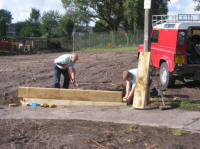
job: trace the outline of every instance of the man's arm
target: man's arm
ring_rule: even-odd
[[[76,69],[72,67],[71,80],[74,85],[75,82],[76,70]]]
[[[124,97],[126,100],[128,98],[130,91],[130,81],[126,81],[126,93]]]
[[[130,92],[129,93],[128,98],[126,99],[130,100],[130,99],[134,94],[135,84],[133,84]]]

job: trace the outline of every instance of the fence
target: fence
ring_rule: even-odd
[[[113,40],[112,34],[107,32],[99,33],[75,33],[74,36],[74,50],[78,50],[92,48],[96,49],[97,48],[112,48],[121,47],[136,46],[139,44],[143,43],[143,37],[144,35],[143,30],[139,30],[135,32],[130,32],[126,33],[123,31],[119,32],[119,30],[115,35],[115,44],[113,44]],[[61,42],[62,47],[72,50],[73,48],[73,39],[63,42]]]

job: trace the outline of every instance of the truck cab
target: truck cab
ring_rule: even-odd
[[[153,29],[152,30],[150,42],[151,62],[151,66],[159,69],[160,83],[164,89],[174,85],[176,79],[187,80],[200,80],[200,15],[194,14],[180,14],[178,15],[156,15],[152,16],[152,25]],[[138,53],[144,51],[144,46],[139,44]]]

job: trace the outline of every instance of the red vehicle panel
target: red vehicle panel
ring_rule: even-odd
[[[163,21],[164,23],[159,24],[155,25],[152,31],[151,36],[150,53],[151,51],[151,65],[156,68],[160,69],[160,80],[163,87],[165,88],[169,87],[173,85],[176,79],[183,79],[187,78],[195,80],[200,80],[200,20],[196,22],[192,22],[189,20],[185,21],[180,21],[180,20],[173,23],[167,23],[167,21]],[[144,45],[139,45],[138,52],[142,52],[144,49]],[[199,67],[199,70],[195,69]],[[163,22],[159,20],[158,22]]]

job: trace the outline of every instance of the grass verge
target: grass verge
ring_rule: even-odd
[[[132,50],[136,50],[139,48],[136,46],[132,46],[134,47],[129,47],[115,48],[100,48],[92,49],[88,48],[90,49],[80,50],[83,52],[103,52],[118,51],[123,51]]]
[[[168,99],[167,101],[165,98],[165,104],[168,105],[169,105],[173,108],[180,108],[188,110],[200,110],[200,100],[186,101],[176,100],[172,100]],[[158,105],[158,106],[162,105],[162,102],[160,97],[156,98],[151,98],[150,102],[152,103],[150,104]]]

